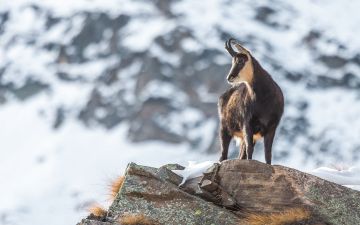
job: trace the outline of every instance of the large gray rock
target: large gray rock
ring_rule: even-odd
[[[300,219],[291,219],[285,224],[311,224],[315,225],[336,224],[360,224],[360,192],[324,180],[315,176],[282,166],[273,166],[250,160],[229,160],[219,164],[215,164],[201,177],[190,180],[180,187],[181,178],[170,170],[183,168],[177,165],[167,165],[157,169],[130,163],[126,171],[125,180],[118,194],[105,217],[96,219],[92,216],[82,221],[79,225],[102,225],[119,224],[119,219],[124,215],[144,215],[156,224],[176,225],[209,224],[242,224],[247,225],[256,223],[251,219],[251,215],[258,215],[265,216],[270,214],[275,217],[288,211],[301,209],[307,217]]]

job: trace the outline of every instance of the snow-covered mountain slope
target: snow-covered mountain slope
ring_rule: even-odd
[[[103,186],[94,188],[92,182],[122,171],[128,161],[136,161],[155,166],[170,161],[183,163],[189,160],[217,160],[218,154],[217,125],[217,98],[227,87],[225,77],[230,67],[230,59],[223,47],[224,40],[232,36],[240,40],[272,75],[283,89],[286,101],[285,113],[276,137],[273,153],[275,163],[301,168],[312,168],[317,165],[339,164],[357,164],[360,160],[360,41],[358,32],[360,2],[354,1],[343,1],[307,0],[292,2],[283,0],[253,1],[211,0],[207,1],[175,0],[134,1],[130,0],[41,0],[13,0],[0,3],[0,125],[0,174],[7,179],[7,185],[1,187],[0,224],[44,224],[49,221],[40,216],[45,214],[59,223],[74,223],[86,204],[102,194]],[[263,160],[262,146],[258,144],[256,159]]]

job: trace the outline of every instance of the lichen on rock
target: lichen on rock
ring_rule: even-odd
[[[291,221],[297,224],[319,225],[332,224],[342,224],[347,225],[360,224],[360,192],[344,187],[309,174],[304,173],[291,168],[280,166],[272,166],[253,160],[227,160],[219,164],[215,164],[200,177],[188,180],[184,185],[179,187],[182,178],[170,170],[175,169],[185,169],[181,165],[171,164],[156,168],[138,165],[132,162],[128,165],[123,183],[108,211],[106,217],[97,219],[92,217],[83,220],[79,225],[99,225],[122,224],[121,219],[128,215],[136,215],[136,218],[145,218],[148,223],[135,222],[134,224],[194,225],[202,224],[207,225],[233,225],[251,225],[270,218],[275,221],[279,218],[283,221]],[[303,216],[299,216],[297,212],[303,212]]]

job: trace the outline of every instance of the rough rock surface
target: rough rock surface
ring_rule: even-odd
[[[90,216],[88,219],[84,219],[79,225],[103,225],[118,224],[118,218],[127,214],[142,214],[160,224],[173,225],[210,224],[249,224],[246,217],[251,214],[257,214],[278,213],[291,208],[304,208],[312,213],[307,223],[292,223],[296,224],[360,224],[360,192],[336,184],[296,170],[282,166],[272,166],[252,160],[228,160],[220,164],[215,164],[201,177],[190,180],[180,187],[181,178],[170,170],[182,168],[178,165],[168,165],[158,168],[148,167],[130,163],[126,171],[125,180],[116,198],[108,210],[107,216],[99,221]]]

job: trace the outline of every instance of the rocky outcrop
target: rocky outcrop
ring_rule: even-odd
[[[153,223],[131,223],[134,224],[156,224],[177,225],[182,224],[186,225],[205,224],[261,224],[261,220],[275,218],[276,224],[345,224],[360,224],[360,192],[336,184],[296,170],[282,166],[272,166],[252,160],[227,160],[220,164],[214,164],[203,176],[189,180],[183,186],[179,187],[182,179],[170,170],[184,168],[178,165],[168,165],[158,168],[148,167],[130,163],[126,171],[125,180],[116,197],[105,216],[101,217],[90,216],[77,225],[95,225],[126,224],[130,223],[121,223],[121,218],[128,215],[141,215]]]

